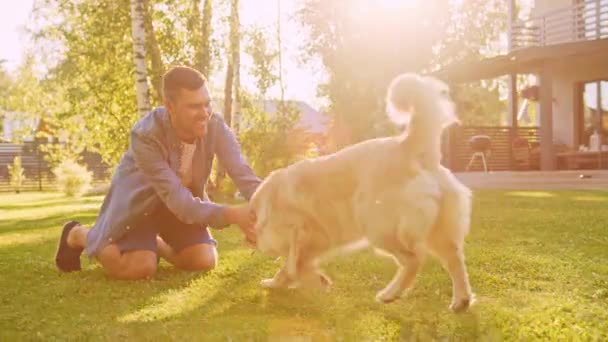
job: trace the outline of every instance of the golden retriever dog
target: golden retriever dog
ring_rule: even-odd
[[[449,125],[457,121],[446,85],[437,79],[412,74],[402,74],[394,79],[388,87],[387,106],[389,116],[394,122],[407,125],[402,136],[373,139],[349,147],[330,155],[301,161],[273,172],[266,178],[251,199],[251,204],[257,218],[256,226],[257,250],[268,255],[286,257],[285,263],[273,278],[261,281],[261,285],[268,288],[309,286],[328,287],[331,283],[328,277],[321,272],[318,262],[323,258],[370,245],[377,250],[393,257],[398,268],[393,280],[375,296],[379,302],[388,303],[400,297],[403,291],[411,287],[425,256],[429,253],[438,258],[451,276],[453,295],[450,310],[458,311],[467,309],[474,299],[468,279],[463,250],[465,237],[469,230],[471,207],[471,192],[440,164],[441,155],[440,146],[441,133]]]

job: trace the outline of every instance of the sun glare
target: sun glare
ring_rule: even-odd
[[[411,7],[415,5],[418,0],[375,0],[370,2],[374,3],[383,8],[390,9],[394,9],[404,7]]]

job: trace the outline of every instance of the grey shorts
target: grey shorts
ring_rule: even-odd
[[[139,224],[135,226],[119,240],[115,242],[121,252],[125,252],[137,250],[145,250],[157,252],[157,245],[156,236],[159,235],[166,243],[172,247],[176,253],[187,247],[200,244],[210,244],[217,247],[217,242],[212,236],[208,227],[196,224],[187,224],[182,222],[171,212],[165,206],[161,206],[156,212],[149,216]]]

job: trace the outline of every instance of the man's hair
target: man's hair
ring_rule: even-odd
[[[198,71],[192,68],[184,66],[176,66],[167,71],[163,76],[162,84],[163,92],[163,99],[175,100],[177,95],[181,89],[196,90],[207,84],[206,78]]]

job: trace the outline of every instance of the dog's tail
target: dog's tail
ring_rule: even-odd
[[[413,124],[414,121],[428,122],[442,129],[458,121],[454,111],[453,105],[449,98],[449,89],[446,84],[432,77],[425,77],[410,73],[406,73],[395,77],[389,85],[387,97],[388,112],[389,116],[395,123],[402,124],[408,123]]]
[[[418,154],[425,153],[429,156],[426,160],[432,163],[438,163],[441,157],[440,146],[441,134],[445,128],[458,121],[454,111],[453,104],[449,98],[449,89],[446,84],[434,78],[420,76],[415,74],[408,73],[400,75],[393,79],[388,88],[387,97],[387,112],[392,121],[399,124],[407,124],[407,134],[403,140],[403,144],[409,154],[416,154],[412,157],[416,158]]]

